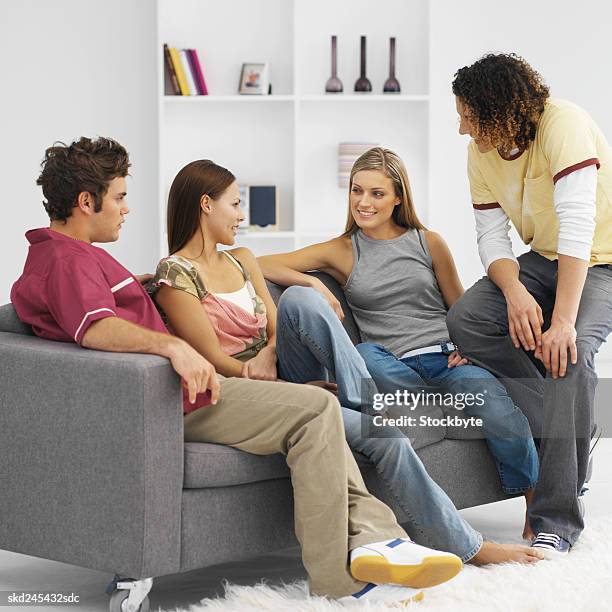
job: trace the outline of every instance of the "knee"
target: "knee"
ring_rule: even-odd
[[[289,314],[300,314],[306,311],[315,312],[321,307],[321,302],[326,303],[323,297],[317,291],[310,287],[296,286],[291,286],[284,291],[280,298],[277,306],[278,316]]]
[[[458,299],[448,311],[446,321],[449,334],[455,342],[459,343],[459,338],[463,335],[462,333],[465,329],[470,319],[467,306],[467,302],[462,295],[462,297]]]
[[[588,340],[582,339],[580,337],[576,340],[577,358],[577,362],[573,366],[577,371],[586,373],[590,375],[595,375],[595,368],[594,361],[596,353],[597,352],[593,346]]]
[[[402,434],[398,429],[390,434],[394,437],[385,437],[375,439],[375,443],[372,450],[372,458],[378,462],[383,461],[389,461],[393,465],[405,465],[406,461],[416,457],[409,439]]]
[[[326,430],[336,429],[342,432],[342,437],[344,437],[344,423],[342,415],[342,409],[338,400],[333,394],[325,390],[315,386],[303,385],[308,394],[308,399],[311,406],[315,408],[321,419]]]

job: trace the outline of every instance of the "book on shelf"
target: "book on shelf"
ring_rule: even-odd
[[[208,95],[207,87],[200,61],[196,49],[178,49],[164,44],[165,80],[165,93],[185,96]]]
[[[182,64],[183,70],[186,76],[187,84],[189,91],[188,95],[194,96],[199,94],[196,87],[191,69],[189,63],[187,51],[188,50],[182,49],[179,52],[180,60]]]
[[[163,48],[165,68],[165,94],[181,95],[181,92],[177,76],[172,60],[169,49],[167,44],[164,44]]]
[[[190,49],[188,50],[192,65],[194,77],[197,86],[200,91],[200,95],[208,95],[207,87],[200,61],[196,49]]]
[[[199,81],[197,77],[192,54],[190,49],[185,49],[184,51],[193,81],[195,89],[195,95],[202,95],[202,90]]]
[[[185,73],[184,73],[179,53],[177,49],[169,46],[169,51],[176,74],[180,89],[181,95],[190,95]]]

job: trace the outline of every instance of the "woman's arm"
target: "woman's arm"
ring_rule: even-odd
[[[198,298],[182,290],[171,287],[163,284],[156,294],[155,299],[165,313],[171,326],[176,334],[191,345],[195,350],[212,363],[219,373],[228,377],[241,377],[244,365],[241,361],[229,356],[223,352],[214,329]]]
[[[327,273],[342,285],[345,285],[353,266],[353,258],[351,242],[349,238],[339,237],[326,242],[306,247],[293,252],[275,255],[259,257],[258,263],[265,278],[283,286],[298,285],[312,287],[323,295],[341,320],[344,316],[340,303],[320,279],[304,273],[311,270],[318,270]]]
[[[443,238],[435,232],[429,231],[425,231],[425,235],[431,256],[433,267],[437,281],[448,310],[463,295],[464,289],[459,278],[457,271],[451,252]]]
[[[318,243],[292,252],[260,257],[258,261],[265,278],[283,286],[297,285],[312,286],[313,278],[303,273],[313,270],[319,270],[329,274],[342,284],[345,284],[352,267],[352,250],[350,239],[339,237],[322,243]]]

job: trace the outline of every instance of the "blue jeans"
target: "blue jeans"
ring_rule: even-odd
[[[329,371],[337,382],[347,442],[352,449],[362,454],[372,463],[398,505],[409,518],[410,523],[405,528],[411,538],[422,545],[454,553],[467,563],[482,547],[482,536],[463,519],[448,496],[431,478],[407,438],[395,427],[375,428],[381,437],[365,439],[362,435],[362,420],[372,418],[347,406],[359,407],[362,381],[371,378],[364,361],[355,348],[337,316],[322,295],[310,288],[296,286],[286,289],[278,303],[277,326],[278,377],[288,381],[299,383],[326,379]]]
[[[536,485],[539,465],[537,452],[527,418],[519,408],[515,406],[503,385],[488,370],[472,365],[464,365],[448,369],[448,356],[441,353],[429,353],[400,359],[378,344],[362,343],[356,347],[365,362],[378,390],[382,393],[394,393],[398,390],[417,393],[422,390],[448,393],[457,398],[472,394],[482,393],[480,401],[466,402],[461,411],[467,416],[481,419],[483,434],[496,465],[504,492],[511,494],[522,493]]]

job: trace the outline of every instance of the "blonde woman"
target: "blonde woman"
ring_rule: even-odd
[[[349,209],[345,233],[337,238],[290,253],[261,257],[259,261],[265,277],[281,285],[303,285],[286,291],[278,305],[298,313],[292,316],[309,327],[302,334],[308,336],[330,326],[332,309],[340,319],[343,315],[339,302],[320,281],[305,273],[310,270],[321,270],[333,276],[342,286],[364,341],[354,349],[362,358],[379,391],[384,393],[407,390],[413,392],[432,387],[449,394],[484,393],[488,400],[481,405],[465,406],[464,413],[483,420],[483,432],[498,469],[503,489],[509,494],[523,493],[528,497],[537,480],[538,458],[527,419],[513,403],[502,384],[486,370],[467,363],[451,342],[446,325],[447,311],[463,293],[451,254],[442,237],[424,228],[414,209],[408,177],[403,162],[390,149],[374,148],[362,155],[353,166],[350,177]],[[457,532],[469,540],[470,536],[463,525],[456,525]],[[296,380],[305,372],[289,371],[289,379]],[[338,343],[342,328],[338,325],[332,334]],[[354,376],[365,376],[356,364]],[[289,309],[284,300],[292,300],[295,304]]]

